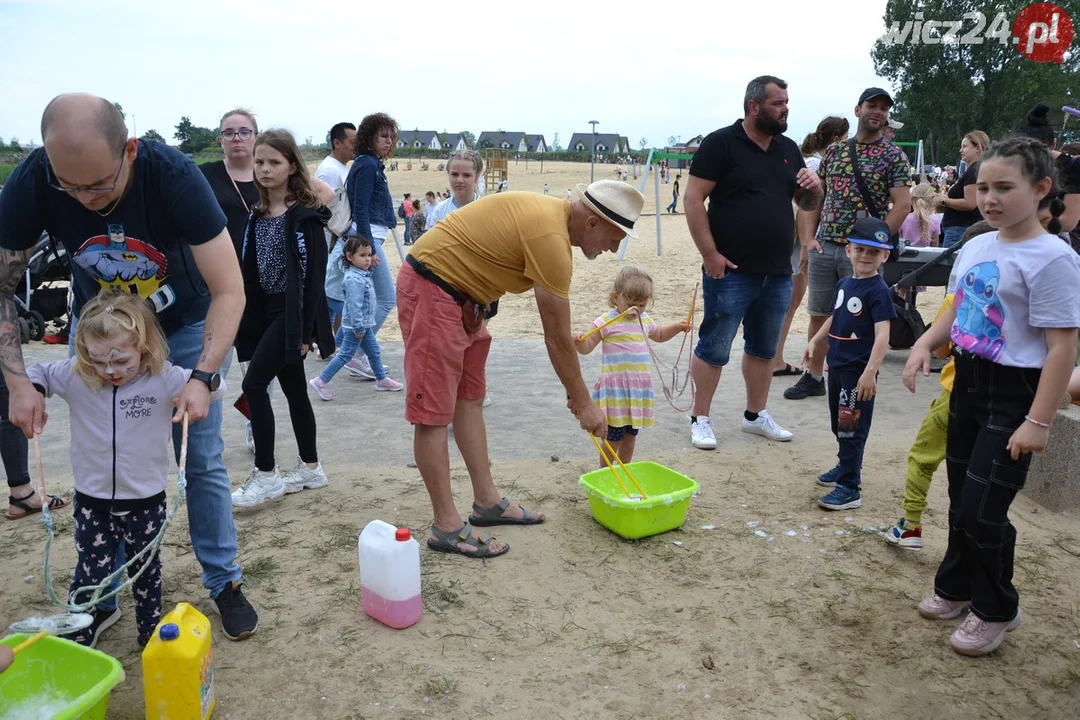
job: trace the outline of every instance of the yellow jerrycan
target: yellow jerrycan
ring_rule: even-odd
[[[187,603],[181,601],[176,608],[163,617],[142,653],[142,662],[147,720],[207,720],[212,714],[216,701],[212,656],[212,636],[210,620]]]

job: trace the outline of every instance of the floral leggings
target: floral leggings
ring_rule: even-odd
[[[128,557],[133,557],[147,546],[156,537],[166,517],[166,504],[164,500],[157,504],[121,515],[76,504],[74,515],[74,538],[78,559],[70,589],[73,602],[87,602],[89,592],[74,596],[77,589],[101,584],[113,571],[115,555],[122,539],[125,544]],[[162,615],[162,587],[160,558],[156,553],[149,561],[149,566],[132,587],[139,636],[152,634]],[[92,638],[87,631],[72,637],[77,642],[88,645]],[[131,565],[128,571],[132,578],[147,561],[145,559]]]

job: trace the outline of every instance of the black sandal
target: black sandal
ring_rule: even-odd
[[[26,501],[35,495],[37,491],[32,491],[31,494],[19,499],[9,495],[9,505],[24,511],[19,514],[12,514],[10,507],[5,513],[5,517],[10,520],[17,520],[35,514],[42,512],[42,508],[29,505]],[[71,501],[57,496],[50,496],[48,507],[50,511],[55,511],[63,508],[69,505]]]
[[[779,370],[775,370],[772,374],[773,377],[803,375],[803,371],[799,368],[793,367],[790,363],[786,363],[784,368]]]
[[[504,525],[533,525],[542,523],[545,519],[535,517],[528,508],[519,505],[523,513],[523,518],[510,518],[504,516],[505,511],[510,505],[510,500],[504,496],[498,504],[490,508],[483,507],[473,502],[473,513],[468,517],[471,524],[480,527],[486,527]]]
[[[476,536],[470,523],[466,523],[461,529],[455,532],[446,532],[433,525],[431,529],[432,537],[427,538],[427,546],[434,551],[452,554],[458,554],[468,557],[483,559],[498,557],[509,551],[509,544],[505,545],[503,549],[496,551],[491,550],[488,544],[496,538],[492,536]],[[476,550],[466,550],[459,547],[457,543],[464,543],[476,546]]]

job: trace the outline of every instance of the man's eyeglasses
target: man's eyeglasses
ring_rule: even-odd
[[[247,140],[254,136],[255,132],[248,128],[241,128],[237,130],[229,129],[222,130],[220,133],[221,137],[226,140],[232,140],[237,137],[242,140]]]
[[[95,194],[107,194],[112,192],[116,189],[120,173],[123,168],[126,152],[122,152],[119,165],[111,185],[107,186],[96,185],[94,186],[68,186],[60,184],[50,161],[47,165],[52,181],[48,183],[51,188],[70,194],[75,195],[81,192],[85,192]]]

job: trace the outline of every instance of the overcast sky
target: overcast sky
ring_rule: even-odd
[[[39,121],[46,102],[63,91],[87,91],[122,103],[130,127],[141,134],[152,127],[169,140],[181,116],[188,115],[196,125],[215,127],[222,112],[239,105],[255,111],[261,127],[283,127],[319,142],[335,121],[358,122],[368,112],[387,111],[407,130],[504,130],[543,134],[551,145],[557,132],[564,148],[573,132],[589,132],[589,120],[599,120],[597,131],[624,134],[635,148],[644,136],[651,146],[713,130],[739,117],[746,82],[758,74],[774,74],[790,82],[789,136],[799,141],[828,113],[849,117],[862,89],[885,82],[876,77],[868,52],[883,29],[884,0],[777,0],[736,4],[675,0],[636,4],[598,0],[588,3],[434,2],[430,0],[372,5],[369,0],[0,0],[0,138],[40,142]]]

